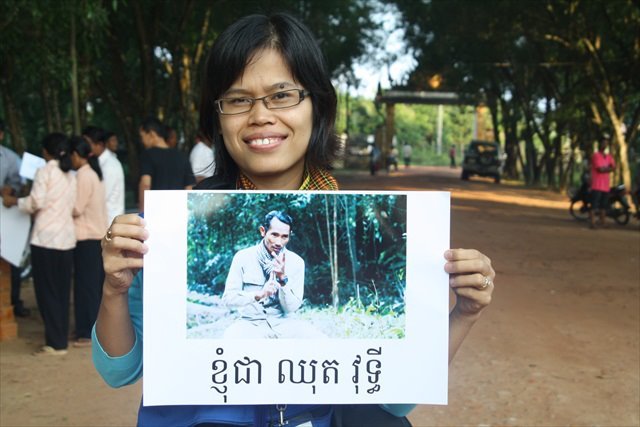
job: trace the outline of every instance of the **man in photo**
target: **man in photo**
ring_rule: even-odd
[[[223,301],[231,309],[237,310],[241,317],[224,332],[224,338],[320,338],[325,336],[310,324],[288,317],[299,309],[303,301],[305,265],[304,261],[300,256],[286,248],[290,239],[293,221],[291,217],[282,211],[271,211],[265,217],[259,231],[262,238],[259,243],[236,253],[232,261],[229,273],[226,280]]]

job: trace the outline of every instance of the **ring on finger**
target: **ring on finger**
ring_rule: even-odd
[[[105,241],[110,242],[112,241],[112,237],[113,237],[111,228],[109,228],[106,233],[105,238],[104,236]]]
[[[488,276],[483,276],[483,282],[480,288],[478,289],[482,290],[486,289],[488,287],[492,284],[492,281],[490,277]]]

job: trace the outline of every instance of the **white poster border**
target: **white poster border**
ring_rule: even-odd
[[[144,405],[278,404],[346,404],[387,403],[446,404],[448,381],[448,327],[449,295],[448,276],[444,271],[444,251],[449,248],[450,214],[450,194],[446,192],[417,191],[413,192],[313,192],[313,194],[402,195],[407,196],[406,333],[405,339],[316,339],[312,340],[276,339],[249,340],[245,339],[188,339],[186,335],[187,249],[188,194],[198,191],[146,191],[145,196],[145,218],[150,236],[147,242],[150,249],[145,258],[143,305],[144,354]],[[284,359],[292,360],[297,367],[302,360],[308,368],[313,360],[317,370],[313,384],[280,383],[279,364]],[[259,361],[261,365],[261,383],[257,383],[256,372],[248,384],[241,379],[240,369],[249,361]],[[325,382],[323,363],[339,362],[339,380],[337,384],[332,381]]]

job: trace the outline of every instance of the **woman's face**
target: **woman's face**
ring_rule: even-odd
[[[304,168],[304,158],[309,145],[312,128],[312,101],[306,97],[300,104],[285,109],[269,110],[262,101],[257,101],[249,112],[235,115],[219,115],[220,124],[225,147],[242,172],[259,188],[270,189],[297,189],[301,184]],[[294,78],[280,53],[272,49],[265,49],[254,54],[242,74],[220,98],[245,97],[257,98],[277,92],[292,89],[304,89]]]
[[[72,151],[70,156],[73,169],[77,170],[83,165],[81,156],[76,152]]]

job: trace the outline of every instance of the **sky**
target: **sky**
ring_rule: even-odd
[[[359,82],[359,87],[349,87],[349,93],[353,96],[360,96],[372,100],[375,96],[379,82],[384,90],[390,88],[389,74],[396,84],[405,81],[417,63],[412,54],[408,52],[404,39],[404,29],[397,28],[397,11],[391,9],[373,16],[381,25],[381,29],[375,33],[384,47],[371,46],[368,53],[354,66],[354,73]],[[334,81],[335,88],[341,92],[347,90],[346,82]],[[395,58],[386,65],[380,65],[379,61],[385,62],[386,57]]]

